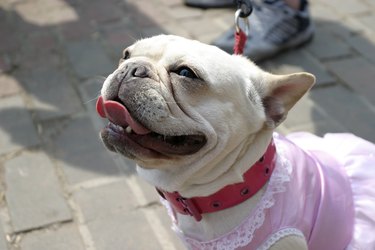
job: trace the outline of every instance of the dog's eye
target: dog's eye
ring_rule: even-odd
[[[125,60],[129,58],[130,58],[130,53],[127,49],[126,51],[124,51],[122,59]]]
[[[183,66],[176,70],[176,73],[181,76],[189,78],[198,78],[194,72],[189,68],[185,66]]]

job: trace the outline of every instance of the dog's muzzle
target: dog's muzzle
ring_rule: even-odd
[[[167,129],[164,128],[171,120],[169,108],[163,96],[160,92],[160,79],[152,65],[146,62],[141,61],[139,62],[128,62],[120,66],[108,80],[105,96],[100,96],[97,101],[96,109],[98,114],[103,118],[107,118],[110,122],[101,132],[101,138],[109,150],[119,152],[127,157],[132,158],[144,159],[148,158],[168,158],[172,156],[195,154],[198,151],[206,144],[207,140],[204,134],[199,132],[185,132],[178,127]]]

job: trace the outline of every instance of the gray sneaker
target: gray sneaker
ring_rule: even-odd
[[[314,32],[314,28],[309,16],[307,1],[301,0],[301,6],[300,10],[295,10],[290,7],[282,0],[256,0],[251,2],[253,3],[253,12],[249,18],[250,28],[249,33],[243,54],[255,61],[259,61],[273,56],[285,50],[297,47],[308,42],[312,39]],[[229,53],[233,53],[234,37],[234,28],[226,32],[212,43]],[[243,31],[246,28],[242,27]]]

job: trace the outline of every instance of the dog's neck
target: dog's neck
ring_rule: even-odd
[[[182,175],[178,176],[161,175],[159,171],[138,171],[141,177],[145,178],[150,181],[151,176],[151,183],[158,187],[163,187],[165,183],[171,183],[176,181],[174,178],[186,185],[181,185],[181,189],[173,189],[170,191],[177,191],[182,195],[186,197],[205,196],[209,195],[230,184],[237,183],[243,181],[243,175],[254,163],[260,159],[266,150],[272,138],[273,131],[265,129],[250,137],[242,142],[231,152],[222,157],[216,154],[215,165],[208,164],[195,173],[195,175],[187,176]],[[190,215],[177,214],[177,226],[186,234],[194,237],[208,240],[227,232],[238,224],[248,215],[248,211],[258,202],[265,190],[264,187],[249,199],[238,205],[218,212],[207,214],[203,214],[202,220],[198,222]],[[212,178],[210,175],[215,175],[218,168],[223,174],[219,175],[213,182],[206,183],[203,181]],[[204,183],[199,185],[189,183]]]
[[[230,152],[226,154],[222,154],[222,149],[217,149],[217,154],[210,154],[211,158],[201,159],[193,165],[181,167],[181,172],[171,172],[160,170],[155,170],[145,169],[138,167],[138,172],[140,176],[148,181],[155,186],[170,192],[178,191],[183,197],[207,196],[217,191],[227,185],[243,181],[243,175],[265,152],[272,138],[272,130],[268,130],[264,129],[257,133],[249,136],[240,143]]]
[[[263,186],[255,195],[241,203],[233,207],[213,213],[203,214],[202,220],[198,222],[191,216],[177,213],[176,216],[176,221],[177,227],[187,235],[196,239],[205,240],[211,240],[228,232],[243,221],[248,215],[250,211],[254,208],[261,198],[267,186]],[[238,164],[233,165],[229,170],[236,174],[227,176],[236,176],[237,173],[243,175],[254,163],[254,159],[259,159],[264,153],[272,138],[272,132],[268,131],[264,131],[258,134],[251,144],[246,147],[247,150],[242,157],[238,158]],[[238,182],[237,178],[224,177],[230,184]],[[247,161],[249,164],[245,167],[243,163]],[[207,187],[208,190],[213,187]],[[255,151],[254,148],[259,149]],[[245,156],[252,156],[248,158]]]

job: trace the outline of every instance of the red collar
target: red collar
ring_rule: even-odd
[[[228,185],[224,187],[215,193],[208,196],[187,198],[183,197],[177,192],[167,192],[156,188],[161,197],[167,200],[175,211],[182,214],[187,214],[192,216],[199,222],[202,218],[202,214],[216,212],[239,204],[250,198],[260,190],[268,181],[275,167],[276,149],[274,142],[271,141],[264,155],[252,166],[243,174],[244,182]]]

